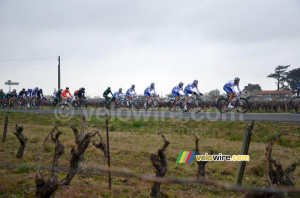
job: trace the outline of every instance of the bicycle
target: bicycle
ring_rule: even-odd
[[[127,99],[120,101],[119,105],[123,111],[124,110],[125,110],[133,108],[137,111],[139,111],[141,106],[140,105],[140,101],[139,103],[138,97],[135,97],[129,100]]]
[[[290,102],[289,106],[290,110],[294,113],[300,113],[300,96],[295,96],[297,97],[293,97]]]
[[[153,110],[151,111],[158,110],[162,107],[161,106],[159,100],[158,101],[157,97],[153,96],[151,96],[148,101],[148,103],[147,103],[145,98],[144,105],[145,111],[146,111],[150,108]]]
[[[43,109],[45,107],[45,103],[47,99],[45,98],[37,98],[36,108],[39,109]]]
[[[0,102],[0,108],[4,109],[5,108],[9,105],[8,103],[8,99],[4,98],[6,99],[1,99]]]
[[[67,97],[63,103],[61,102],[60,101],[59,107],[60,109],[65,110],[66,109],[67,110],[71,110],[72,109],[72,105],[71,104],[72,99],[73,98],[69,97],[68,98]]]
[[[18,103],[19,105],[18,98],[14,97],[13,97],[9,104],[8,108],[10,109],[13,108],[18,108]]]
[[[115,99],[113,96],[111,99],[110,97],[108,101],[105,99],[101,104],[101,110],[104,111],[107,109],[110,110],[111,108],[111,103],[115,101]]]
[[[249,103],[247,99],[240,96],[243,94],[236,94],[231,103],[233,106],[232,110],[236,109],[239,113],[246,113],[249,109]],[[220,113],[225,113],[230,110],[228,109],[229,101],[229,97],[228,93],[226,98],[220,98],[217,103],[217,109],[218,109]]]
[[[180,97],[177,103],[177,105],[175,105],[175,99],[170,100],[169,103],[169,111],[176,111],[176,109],[180,109],[182,113],[183,112],[186,112],[190,110],[191,109],[195,112],[197,113],[201,111],[203,108],[203,102],[201,98],[200,94],[195,94],[189,98],[187,105],[187,109],[185,109],[185,101],[186,97],[184,95],[180,95]]]
[[[79,108],[83,109],[87,109],[87,103],[84,99],[86,98],[79,98],[79,99],[78,103],[76,99],[73,103],[73,107],[77,110]]]

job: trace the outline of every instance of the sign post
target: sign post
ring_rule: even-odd
[[[5,85],[9,85],[9,92],[11,92],[11,85],[19,85],[19,83],[17,82],[12,82],[11,80],[7,80],[9,81],[5,82]]]

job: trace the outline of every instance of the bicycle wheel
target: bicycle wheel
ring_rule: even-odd
[[[129,107],[127,104],[127,101],[123,100],[119,102],[119,107],[122,111],[126,111]]]
[[[172,112],[176,111],[175,100],[173,99],[169,101],[168,104],[169,111],[174,111]]]
[[[158,100],[157,99],[153,99],[151,106],[152,105],[151,107],[153,112],[154,111],[156,110],[157,112],[160,108],[160,104]]]
[[[222,98],[218,100],[217,104],[217,108],[220,113],[226,113],[228,110],[228,106],[229,104],[227,100],[228,99]]]
[[[249,105],[248,101],[244,98],[239,98],[241,99],[237,100],[235,106],[238,112],[241,113],[246,113],[249,109]]]
[[[193,111],[197,113],[201,111],[203,108],[203,103],[201,99],[198,98],[192,102],[191,106]]]
[[[183,112],[185,112],[189,111],[190,107],[190,104],[187,104],[187,111],[185,108],[185,100],[180,100],[182,101],[179,101],[180,110]]]
[[[133,108],[137,111],[141,110],[140,109],[140,102],[136,100],[137,101],[133,101]]]
[[[295,97],[291,99],[289,107],[292,112],[295,113],[300,113],[300,97]]]

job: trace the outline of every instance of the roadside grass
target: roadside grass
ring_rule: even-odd
[[[196,159],[190,164],[177,164],[176,161],[180,151],[195,151],[195,141],[189,130],[193,131],[199,138],[199,146],[201,154],[211,150],[216,154],[234,155],[239,154],[245,129],[246,122],[236,122],[169,120],[161,121],[155,118],[134,120],[132,119],[110,118],[109,124],[110,134],[111,163],[113,167],[126,168],[138,173],[150,175],[156,175],[150,160],[151,153],[155,153],[164,143],[159,133],[164,133],[170,144],[166,152],[168,166],[167,177],[195,177],[197,173]],[[9,123],[7,138],[5,143],[0,143],[0,176],[1,180],[0,185],[0,196],[7,197],[13,196],[20,197],[35,197],[35,176],[44,139],[53,127],[53,123],[62,124],[59,128],[63,133],[60,140],[65,145],[65,152],[59,160],[59,166],[68,167],[71,156],[70,151],[75,144],[73,133],[69,126],[56,120],[51,115],[10,113],[10,119],[13,123]],[[113,176],[113,187],[111,193],[108,189],[107,175],[97,172],[97,175],[89,174],[79,174],[75,176],[70,186],[58,189],[54,196],[61,197],[150,197],[151,183],[146,183],[134,178],[128,178]],[[300,134],[300,123],[260,122],[254,124],[254,131],[260,140],[252,136],[249,152],[250,160],[246,166],[243,182],[243,186],[251,186],[262,187],[266,184],[265,173],[265,147],[273,137],[279,133],[287,130],[291,134]],[[216,188],[211,186],[194,185],[162,184],[162,191],[170,197],[219,197],[240,197],[242,194]],[[291,153],[285,153],[286,150],[300,155],[299,137],[293,136],[282,136],[275,145],[272,156],[280,161],[284,168],[298,161]],[[206,166],[206,178],[229,183],[233,183],[238,162],[209,162]],[[29,139],[22,159],[14,158],[19,146],[18,140],[12,133],[14,123],[19,123],[24,129],[24,135]],[[101,151],[90,145],[85,154],[85,164],[92,165],[106,165],[107,162]],[[103,117],[98,118],[92,117],[87,121],[91,125],[85,132],[92,132],[99,130],[104,140],[106,140],[104,121]],[[54,149],[54,145],[49,139],[46,143],[45,150],[42,154],[42,166],[51,166]],[[296,187],[300,188],[300,168],[298,167],[290,176]],[[81,116],[74,116],[77,118],[71,120],[70,124],[80,125]],[[2,135],[4,113],[0,112],[0,130]],[[66,176],[67,172],[59,172],[58,176],[61,180]],[[91,141],[98,141],[99,137],[94,137]],[[12,166],[3,166],[10,163]],[[43,172],[49,174],[48,170]]]

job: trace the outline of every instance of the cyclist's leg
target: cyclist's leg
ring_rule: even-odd
[[[172,92],[172,93],[175,98],[175,105],[177,105],[179,98],[180,94],[175,92]]]

